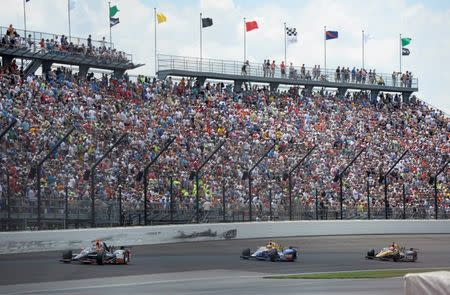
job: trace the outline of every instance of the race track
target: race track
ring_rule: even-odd
[[[399,236],[351,236],[287,238],[275,239],[283,245],[298,247],[300,251],[299,260],[293,263],[277,263],[240,260],[239,256],[242,249],[249,247],[253,249],[265,243],[265,239],[215,241],[173,244],[141,246],[133,247],[132,263],[128,265],[111,265],[99,266],[95,265],[63,264],[58,262],[61,252],[45,252],[25,254],[0,255],[0,268],[2,272],[0,279],[0,294],[11,294],[16,291],[20,294],[34,294],[24,292],[33,286],[24,284],[37,283],[48,282],[48,287],[44,293],[53,294],[62,294],[63,292],[52,293],[50,289],[55,287],[59,281],[109,278],[101,280],[105,282],[111,279],[115,282],[126,277],[130,278],[124,281],[129,282],[145,276],[145,284],[152,280],[161,281],[160,288],[178,285],[186,294],[190,294],[188,287],[193,280],[206,279],[214,272],[221,272],[220,277],[230,277],[226,282],[231,289],[235,283],[238,291],[243,277],[247,277],[250,286],[252,280],[260,280],[261,276],[269,274],[345,271],[364,269],[410,268],[425,268],[450,267],[450,235],[401,235]],[[393,241],[405,246],[419,248],[419,260],[415,263],[397,263],[364,260],[365,252],[371,248],[379,248]],[[293,285],[295,289],[298,284],[303,284],[307,281],[284,281],[264,280],[263,284],[255,283],[255,285],[269,285],[260,292],[268,292],[272,294],[274,290],[270,291],[270,286],[285,285]],[[184,273],[188,278],[180,283],[175,281],[168,285],[163,283],[178,278]],[[402,286],[398,281],[391,280],[391,284],[398,289]],[[96,294],[91,290],[87,293],[68,292],[72,294]],[[317,285],[317,281],[308,283],[311,287]],[[360,286],[369,288],[370,282]],[[210,294],[212,289],[221,287],[210,286]],[[215,280],[208,279],[208,284]],[[71,285],[64,281],[64,286]],[[342,292],[352,292],[346,289]],[[138,292],[128,294],[142,294]],[[324,288],[328,284],[322,284]],[[165,293],[161,288],[161,294]]]

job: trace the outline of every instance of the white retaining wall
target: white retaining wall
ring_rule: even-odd
[[[450,234],[450,220],[340,220],[336,221],[289,221],[267,222],[208,224],[173,225],[105,228],[40,231],[6,232],[0,232],[0,254],[71,249],[81,248],[93,240],[98,239],[104,240],[107,244],[120,245],[137,245],[171,243],[232,239],[264,238],[298,236],[343,235],[398,234]]]

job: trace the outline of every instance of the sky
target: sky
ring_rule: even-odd
[[[284,23],[298,30],[298,42],[287,48],[287,62],[296,65],[312,66],[319,64],[323,67],[324,62],[323,27],[339,32],[339,39],[327,41],[327,68],[335,68],[339,66],[362,67],[362,30],[374,37],[365,44],[365,64],[367,69],[375,69],[379,73],[391,73],[399,70],[399,35],[413,39],[408,47],[412,54],[402,58],[402,69],[411,71],[419,81],[418,97],[450,115],[450,100],[447,91],[450,84],[450,39],[448,35],[450,24],[450,0],[391,0],[387,1],[369,0],[276,0],[111,0],[111,5],[117,5],[120,11],[115,15],[120,18],[120,23],[112,28],[112,38],[115,48],[133,54],[133,62],[146,64],[132,73],[137,74],[154,75],[154,8],[166,15],[168,21],[157,26],[157,53],[185,56],[199,57],[199,13],[214,20],[214,26],[203,29],[203,58],[209,58],[241,61],[243,57],[243,18],[258,21],[259,29],[247,33],[247,58],[252,62],[260,63],[267,58],[278,62],[284,59]],[[69,0],[74,4],[70,13],[72,36],[87,38],[90,33],[93,39],[109,38],[108,0]],[[68,0],[30,0],[26,5],[27,29],[58,34],[68,34]],[[1,26],[12,24],[19,29],[24,28],[23,0],[9,0],[7,9],[0,9]]]

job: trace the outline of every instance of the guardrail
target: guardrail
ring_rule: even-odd
[[[270,78],[278,78],[291,80],[312,80],[324,82],[329,82],[342,84],[342,83],[358,85],[378,85],[394,87],[403,87],[407,91],[413,88],[418,88],[418,79],[414,78],[401,82],[399,72],[394,80],[393,74],[376,73],[370,76],[368,72],[365,76],[352,75],[352,68],[348,74],[337,74],[336,69],[316,69],[309,67],[302,67],[286,65],[285,73],[283,74],[278,64],[273,72],[264,68],[263,64],[251,63],[244,67],[245,63],[238,61],[211,59],[166,55],[159,54],[157,59],[158,63],[158,71],[171,70],[179,70],[202,73],[217,73],[227,75],[235,75]]]
[[[42,251],[49,251],[80,248],[94,240],[100,239],[111,245],[139,245],[220,240],[283,237],[298,236],[345,235],[407,234],[450,234],[450,220],[393,220],[359,221],[340,220],[338,221],[298,221],[235,223],[153,226],[147,226],[128,228],[121,227],[115,228],[46,231],[8,232],[0,233],[0,254],[20,253]]]

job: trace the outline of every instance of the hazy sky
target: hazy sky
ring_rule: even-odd
[[[135,62],[147,64],[134,73],[154,74],[154,24],[153,7],[167,16],[168,22],[158,25],[158,53],[199,57],[199,13],[212,18],[215,25],[203,30],[203,58],[243,60],[243,17],[257,21],[260,29],[247,33],[247,56],[250,61],[259,63],[268,58],[280,61],[284,58],[283,22],[298,29],[298,43],[288,47],[287,60],[297,65],[313,66],[317,64],[323,65],[323,28],[339,31],[339,38],[327,42],[327,67],[332,68],[339,66],[361,67],[361,29],[374,37],[365,46],[365,63],[367,69],[375,69],[380,73],[391,73],[399,70],[399,34],[413,39],[409,47],[411,55],[403,58],[402,70],[410,70],[419,80],[419,97],[450,114],[450,100],[447,93],[450,82],[450,40],[448,36],[450,25],[450,0],[425,0],[353,1],[325,0],[297,1],[279,0],[275,1],[259,0],[117,0],[110,2],[118,6],[120,23],[111,30],[115,47],[133,54]],[[108,2],[104,0],[71,0],[75,5],[71,12],[72,36],[85,37],[91,33],[94,39],[109,38]],[[32,0],[26,4],[27,29],[68,35],[68,17],[67,0]],[[23,0],[10,0],[0,11],[1,25],[6,26],[12,23],[18,28],[23,28]]]

